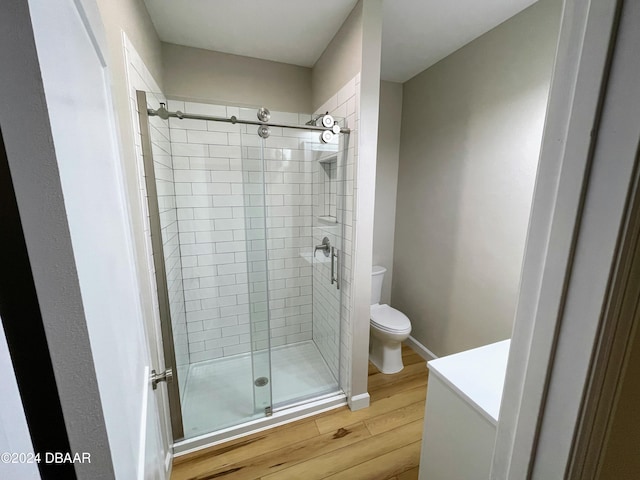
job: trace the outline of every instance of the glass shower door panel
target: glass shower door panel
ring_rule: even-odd
[[[264,416],[264,407],[256,408],[254,366],[251,324],[257,301],[248,276],[248,259],[246,241],[254,232],[247,232],[245,209],[251,199],[245,196],[242,148],[244,125],[208,120],[171,118],[170,122],[178,223],[184,286],[189,353],[189,368],[183,399],[183,416],[187,438],[234,426]],[[194,114],[227,117],[237,114],[237,108],[191,102],[170,101],[170,110]]]
[[[340,378],[341,328],[344,256],[344,192],[346,149],[349,136],[345,134],[334,135],[328,143],[321,142],[318,134],[314,132],[307,147],[314,168],[313,185],[313,204],[312,229],[313,251],[312,257],[313,269],[313,305],[314,341],[331,374],[333,381],[327,381],[327,389],[337,388]],[[342,119],[335,119],[341,123]]]
[[[252,365],[254,406],[256,415],[272,415],[272,387],[270,326],[268,281],[269,276],[267,249],[267,214],[265,186],[264,140],[258,135],[258,126],[243,125],[241,134],[243,189],[247,275],[248,287],[248,323]],[[256,114],[254,109],[239,109],[239,118],[254,119]]]

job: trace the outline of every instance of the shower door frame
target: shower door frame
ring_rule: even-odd
[[[184,438],[184,431],[177,365],[176,360],[165,263],[162,236],[154,163],[150,133],[146,92],[137,90],[136,95],[140,128],[142,154],[144,167],[151,241],[158,301],[165,371],[171,369],[173,373],[173,380],[166,382],[169,402],[169,409],[172,432],[172,438],[174,442]]]

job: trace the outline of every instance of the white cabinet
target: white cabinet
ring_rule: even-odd
[[[498,416],[503,387],[510,340],[500,342],[428,362],[430,373],[428,385],[419,478],[421,480],[485,480],[489,479]]]

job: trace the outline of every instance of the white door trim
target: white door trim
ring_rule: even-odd
[[[492,479],[563,478],[568,467],[593,353],[597,343],[602,310],[608,298],[609,277],[615,262],[620,230],[623,226],[631,175],[635,162],[635,150],[631,154],[630,145],[637,148],[637,132],[620,127],[631,120],[635,101],[619,102],[619,94],[628,84],[637,71],[626,67],[618,30],[620,16],[630,15],[628,5],[622,11],[622,2],[567,0],[565,5],[530,223],[520,290],[492,468]]]

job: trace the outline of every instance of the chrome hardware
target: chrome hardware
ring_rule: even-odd
[[[205,120],[220,122],[245,124],[250,125],[260,125],[264,124],[275,127],[281,127],[295,129],[321,131],[327,130],[326,127],[316,124],[320,117],[311,121],[304,125],[300,125],[296,123],[267,122],[261,121],[244,119],[240,119],[234,116],[228,118],[224,117],[178,112],[167,111],[166,115],[170,118]],[[343,133],[347,134],[351,132],[350,128],[338,126],[338,130],[336,130],[335,125],[331,128],[334,133]],[[159,116],[162,112],[151,108],[147,108],[147,112],[149,116]]]
[[[268,383],[269,382],[267,377],[259,377],[254,381],[254,385],[257,387],[262,387],[267,385]]]
[[[321,117],[321,121],[322,125],[326,128],[332,128],[335,122],[334,118],[330,115],[329,114],[325,114],[325,115]]]
[[[150,378],[152,387],[155,391],[157,388],[157,384],[161,382],[171,382],[173,379],[173,372],[171,368],[167,368],[163,373],[158,374],[155,369],[151,371],[151,376]]]
[[[331,248],[330,243],[328,237],[324,237],[322,241],[322,244],[320,245],[315,246],[314,251],[314,256],[315,258],[315,253],[319,250],[323,251],[325,257],[329,257]]]
[[[164,102],[160,102],[160,106],[155,112],[155,114],[161,118],[161,119],[166,120],[169,118],[169,113]]]
[[[271,406],[267,406],[266,408],[265,406],[265,416],[269,417],[272,416],[273,411]]]
[[[258,127],[258,135],[262,138],[268,138],[270,134],[270,129],[269,127],[265,125],[262,125]]]
[[[336,283],[336,287],[339,291],[340,288],[339,283],[339,260],[338,251],[335,247],[331,247],[331,284]],[[334,266],[334,259],[335,261],[335,269]]]
[[[264,122],[268,122],[270,118],[270,112],[267,108],[263,107],[262,107],[258,110],[257,115],[257,117],[259,121]]]
[[[326,130],[322,132],[320,136],[320,141],[325,144],[326,144],[332,141],[333,137],[333,133],[329,130]]]

